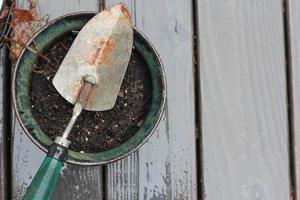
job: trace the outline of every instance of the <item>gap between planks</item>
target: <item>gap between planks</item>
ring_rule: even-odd
[[[0,199],[9,199],[11,195],[10,184],[11,186],[11,176],[10,155],[10,148],[11,144],[10,143],[11,139],[10,132],[10,78],[10,65],[7,56],[8,50],[4,46],[0,51],[0,90],[0,129],[0,187]]]
[[[293,173],[292,182],[293,186],[292,195],[292,200],[300,200],[300,137],[300,78],[299,80],[300,72],[299,68],[300,62],[300,39],[299,35],[300,27],[300,16],[299,12],[300,6],[300,2],[296,0],[285,0],[286,6],[286,24],[287,32],[286,34],[288,66],[289,89],[290,94],[289,98],[290,102],[290,123],[291,127],[290,135],[291,133],[290,141],[292,145],[291,152],[291,159],[294,159],[291,163],[291,168]]]

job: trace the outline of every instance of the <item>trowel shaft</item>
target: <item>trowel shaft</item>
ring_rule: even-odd
[[[91,92],[94,85],[94,84],[85,80],[81,90],[78,98],[74,106],[73,111],[72,117],[63,133],[62,138],[67,139],[77,119],[81,113],[85,106],[87,102]]]

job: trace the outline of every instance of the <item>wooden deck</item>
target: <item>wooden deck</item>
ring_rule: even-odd
[[[135,153],[115,163],[103,166],[81,167],[66,164],[62,172],[54,198],[56,200],[133,200],[137,199],[154,200],[300,200],[300,7],[300,0],[253,0],[249,1],[231,0],[105,0],[106,6],[120,2],[126,3],[133,17],[134,24],[151,40],[161,57],[166,70],[168,95],[166,108],[161,122],[157,130],[147,143]],[[0,76],[3,81],[0,85],[2,95],[0,113],[0,199],[21,199],[45,155],[27,137],[13,113],[10,120],[10,112],[7,95],[10,87],[7,81],[10,75],[5,50],[1,50]],[[97,11],[102,0],[38,0],[40,14],[54,18],[68,13],[80,11]],[[27,8],[29,4],[24,0],[17,0],[18,7]]]

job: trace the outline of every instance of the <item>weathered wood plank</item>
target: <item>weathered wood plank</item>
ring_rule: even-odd
[[[168,99],[165,113],[156,134],[149,141],[139,152],[139,162],[140,174],[139,178],[140,198],[151,199],[156,196],[160,199],[197,199],[196,152],[195,141],[195,108],[193,56],[193,32],[192,9],[192,1],[172,0],[160,1],[162,0],[154,0],[152,1],[136,1],[136,24],[149,38],[157,49],[165,66],[167,81],[167,85]]]
[[[51,0],[51,3],[47,0],[37,0],[38,9],[39,13],[43,16],[49,15],[51,19],[61,16],[65,14],[82,11],[98,11],[99,9],[99,1],[103,1],[101,0],[78,0],[74,1],[70,0]],[[18,7],[27,8],[28,10],[29,6],[27,0],[19,0],[17,1]]]
[[[133,153],[133,154],[119,161],[112,164],[107,165],[106,172],[106,190],[107,192],[106,199],[121,200],[137,200],[138,198],[138,187],[139,189],[138,180],[138,153]]]
[[[290,56],[291,71],[290,78],[291,78],[290,82],[293,87],[288,89],[291,90],[292,98],[293,106],[292,104],[293,114],[293,132],[294,136],[293,141],[294,147],[293,145],[294,163],[294,173],[295,179],[293,191],[295,200],[300,200],[300,76],[300,68],[299,70],[300,62],[300,37],[299,33],[300,29],[300,15],[299,11],[300,7],[300,2],[296,0],[288,0],[288,16],[287,21],[289,28],[289,38]]]
[[[275,200],[290,199],[290,182],[288,145],[288,127],[285,60],[284,33],[283,25],[282,0],[259,0],[243,1],[235,0],[229,1],[203,0],[198,2],[200,61],[200,71],[202,106],[202,134],[204,190],[204,199],[209,200],[221,199],[240,200],[264,199]]]
[[[24,133],[15,116],[12,123],[13,125],[13,133],[14,137],[13,144],[13,199],[20,199],[23,195],[42,161],[45,155],[45,154],[32,143]],[[67,199],[65,200],[74,199],[102,199],[102,167],[97,166],[93,167],[81,167],[66,164],[63,170],[53,199]],[[51,1],[39,0],[38,3],[41,16],[48,15],[53,18],[72,12],[83,11],[94,11],[98,10],[98,0],[79,1],[67,0],[62,1],[56,0]],[[19,0],[17,5],[24,8],[28,7],[27,1]]]
[[[26,191],[26,189],[29,185],[41,162],[45,155],[45,154],[34,145],[25,134],[15,115],[13,113],[12,118],[12,138],[13,136],[12,145],[13,148],[12,153],[12,157],[13,155],[12,162],[12,198],[17,200],[22,198],[22,197]]]
[[[106,179],[116,183],[121,176],[125,181],[127,176],[135,185],[138,182],[138,198],[133,199],[197,199],[196,180],[196,161],[195,138],[195,124],[193,66],[193,56],[192,5],[191,1],[172,0],[160,1],[162,0],[143,1],[127,0],[123,1],[115,0],[106,0],[107,5],[123,2],[131,9],[136,26],[145,33],[154,44],[161,56],[166,69],[168,92],[168,100],[165,113],[161,122],[157,130],[147,143],[138,151],[138,169],[135,163],[127,165],[118,164],[117,168],[108,168],[110,178]],[[115,199],[128,199],[126,195],[131,195],[136,193],[136,187],[129,188],[125,185],[122,186],[122,194]],[[128,176],[128,172],[132,174],[139,173],[134,176]],[[117,191],[108,187],[112,190],[111,193]],[[135,169],[130,171],[132,165]],[[132,180],[138,177],[137,181]]]
[[[138,200],[138,188],[139,190],[138,181],[138,175],[139,177],[138,169],[138,152],[134,152],[134,153],[119,161],[111,164],[109,164],[105,167],[106,173],[106,182],[107,180],[106,189],[107,194],[106,197],[107,199],[122,200]],[[132,16],[133,24],[135,24],[135,11],[133,1],[126,1],[128,2],[123,2],[129,10]],[[106,0],[105,3],[106,7],[119,3],[119,1],[110,1]]]
[[[8,136],[4,131],[3,126],[4,126],[3,122],[5,117],[3,111],[3,99],[5,94],[3,93],[4,89],[3,87],[4,85],[4,68],[9,66],[5,66],[5,62],[6,60],[5,53],[6,55],[5,49],[1,49],[0,52],[0,199],[6,199],[7,197],[7,179],[11,177],[7,174],[7,162],[9,162],[7,158],[7,137]]]

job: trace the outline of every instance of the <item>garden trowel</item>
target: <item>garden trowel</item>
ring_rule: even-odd
[[[68,101],[74,105],[73,114],[70,121],[61,137],[57,137],[54,142],[50,147],[48,154],[35,176],[26,193],[24,199],[28,200],[37,199],[42,200],[47,199],[51,199],[57,182],[62,164],[67,155],[67,149],[70,143],[67,139],[70,132],[77,118],[83,109],[94,111],[102,111],[111,109],[114,105],[123,79],[125,74],[132,50],[133,40],[133,31],[130,16],[127,9],[121,4],[117,4],[101,12],[91,19],[82,29],[74,41],[57,72],[53,80],[53,84],[59,93]]]

